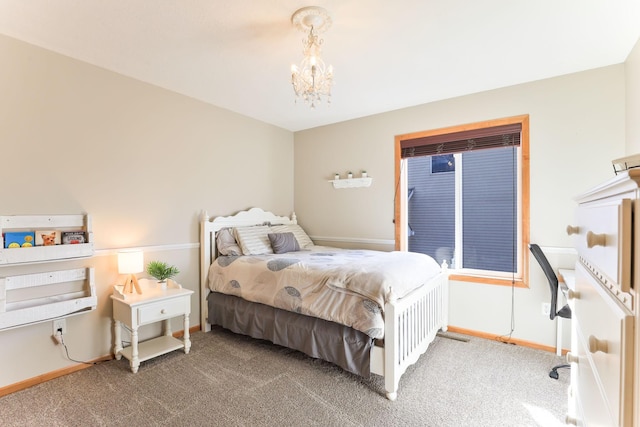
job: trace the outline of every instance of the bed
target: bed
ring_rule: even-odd
[[[446,263],[440,266],[429,256],[407,252],[387,252],[341,249],[315,245],[298,224],[294,213],[291,217],[274,215],[257,207],[229,216],[211,218],[203,211],[200,218],[201,241],[201,326],[206,333],[214,324],[237,333],[267,340],[333,363],[349,371],[365,377],[371,374],[384,376],[386,398],[396,400],[400,377],[427,349],[439,330],[446,330],[448,314],[448,280]]]

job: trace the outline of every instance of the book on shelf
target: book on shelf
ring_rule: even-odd
[[[11,248],[30,247],[34,246],[35,233],[31,231],[27,232],[6,232],[3,234],[4,242],[4,248]]]
[[[52,246],[61,244],[61,232],[57,230],[35,230],[35,246]]]
[[[62,244],[79,244],[86,243],[85,233],[81,231],[62,231]]]

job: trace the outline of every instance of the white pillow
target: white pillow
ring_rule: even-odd
[[[250,226],[246,227],[238,227],[234,228],[234,235],[242,251],[243,255],[273,254],[273,252],[268,236],[267,236],[271,231],[269,226]]]
[[[284,233],[289,232],[293,233],[301,249],[306,249],[314,246],[314,244],[305,231],[297,224],[291,224],[287,225],[277,225],[271,226],[271,232],[276,233]]]

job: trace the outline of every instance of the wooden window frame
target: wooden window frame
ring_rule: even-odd
[[[518,261],[522,264],[521,276],[511,279],[462,274],[450,274],[450,280],[487,284],[523,287],[528,287],[529,260],[528,253],[528,244],[530,240],[530,174],[529,141],[529,115],[521,115],[511,117],[491,120],[401,135],[395,136],[395,181],[397,185],[396,194],[407,194],[407,170],[402,168],[401,141],[411,139],[417,139],[476,130],[485,128],[517,124],[521,124],[521,138],[520,142],[521,158],[520,174],[521,186],[521,245],[519,253],[522,259]],[[407,200],[403,197],[396,197],[394,209],[395,225],[395,249],[406,251],[408,247],[407,220],[408,214]]]

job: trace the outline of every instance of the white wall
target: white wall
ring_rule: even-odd
[[[97,311],[67,319],[69,333],[65,337],[72,358],[87,360],[109,355],[112,345],[110,288],[117,277],[115,249],[126,247],[146,247],[145,263],[155,258],[176,265],[181,271],[176,280],[196,292],[192,300],[191,325],[199,325],[199,301],[198,214],[204,208],[213,216],[257,206],[285,215],[293,209],[293,136],[290,132],[6,37],[0,35],[0,57],[3,63],[0,78],[1,215],[86,213],[92,214],[97,257],[68,264],[54,263],[20,267],[0,267],[2,276],[85,266],[95,266],[99,299]],[[63,357],[63,351],[51,342],[52,324],[46,323],[0,332],[0,387],[74,364]],[[179,321],[174,324],[174,330],[182,329]]]
[[[575,195],[612,176],[611,160],[624,154],[625,113],[624,68],[623,64],[432,103],[295,133],[295,209],[301,223],[311,235],[318,237],[338,237],[355,240],[376,239],[393,242],[394,234],[393,214],[396,185],[394,181],[394,136],[408,133],[524,114],[530,114],[531,218],[531,241],[545,247],[559,248],[551,256],[556,267],[570,267],[575,259],[570,250],[572,243],[563,230],[572,222]],[[512,291],[508,287],[455,282],[451,286],[450,325],[495,334],[506,334],[510,329]],[[541,303],[549,300],[548,285],[540,269],[532,263],[531,288],[514,291],[515,323],[514,337],[550,346],[555,345],[555,327],[548,317],[541,316]],[[334,172],[365,169],[374,178],[372,187],[335,191],[327,181]]]
[[[626,155],[640,154],[640,60],[640,40],[639,40],[628,57],[625,63],[626,91]]]

